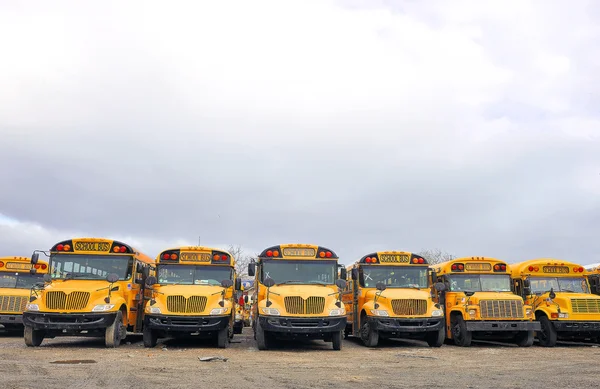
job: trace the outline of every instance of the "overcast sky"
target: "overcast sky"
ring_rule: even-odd
[[[154,256],[163,249],[182,244],[226,245],[238,244],[251,254],[278,243],[315,243],[335,250],[345,264],[373,251],[438,248],[457,256],[491,256],[514,262],[538,257],[553,257],[585,264],[600,261],[600,2],[592,1],[307,1],[257,1],[221,2],[106,1],[94,3],[74,1],[0,2],[0,255],[30,255],[33,249],[46,249],[60,240],[83,236],[100,236],[123,240]]]

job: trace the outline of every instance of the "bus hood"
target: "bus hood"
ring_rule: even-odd
[[[111,284],[105,280],[83,280],[71,279],[69,280],[54,280],[49,284],[45,287],[45,291],[62,291],[66,292],[79,291],[94,292],[99,289],[103,288],[107,288]],[[113,284],[113,287],[118,286],[121,291],[122,284],[119,282]],[[108,293],[108,289],[104,289],[105,292]]]
[[[456,304],[469,302],[469,304],[476,304],[482,300],[506,300],[523,301],[521,297],[510,292],[475,292],[472,296],[468,297],[464,293],[460,293],[460,292],[456,294],[455,302],[458,303]]]

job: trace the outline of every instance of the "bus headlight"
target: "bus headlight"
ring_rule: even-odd
[[[162,313],[160,308],[158,307],[148,307],[148,308],[147,312],[153,314],[160,314]]]
[[[568,313],[558,313],[558,317],[563,319],[567,319],[569,317]]]
[[[442,310],[437,309],[432,311],[432,317],[438,317],[443,316],[443,310]]]
[[[334,309],[330,310],[329,315],[330,316],[341,316],[346,314],[345,309],[346,308],[341,308],[339,309]]]
[[[476,317],[476,310],[472,309],[470,309],[469,312],[468,312],[471,318],[472,319]]]
[[[526,316],[531,316],[532,314],[532,309],[528,308],[526,310]]]
[[[271,315],[276,316],[280,315],[280,313],[278,309],[274,308],[261,308],[262,312],[266,315]]]
[[[379,310],[373,309],[369,311],[376,316],[389,316],[388,312],[385,310]]]
[[[39,311],[39,308],[38,304],[34,304],[28,303],[26,306],[26,310],[31,311]]]
[[[227,306],[222,308],[214,308],[210,311],[210,315],[217,315],[226,314],[228,310]]]
[[[92,312],[102,312],[111,310],[116,305],[112,304],[100,304],[102,305],[97,305],[93,307]]]

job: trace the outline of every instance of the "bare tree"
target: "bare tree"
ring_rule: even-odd
[[[236,265],[235,264],[236,271],[240,277],[248,277],[248,265],[256,256],[245,253],[241,246],[242,245],[234,245],[232,244],[228,246],[227,251],[232,254],[235,259]]]
[[[422,250],[417,254],[423,257],[427,260],[429,264],[435,264],[451,260],[456,258],[455,256],[438,248],[428,249]]]

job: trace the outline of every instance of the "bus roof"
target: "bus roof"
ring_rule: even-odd
[[[165,264],[203,264],[235,266],[235,258],[231,253],[223,249],[201,246],[181,246],[167,249],[160,252],[156,258],[156,263]]]
[[[24,271],[29,271],[32,267],[31,258],[27,257],[17,256],[7,256],[5,257],[0,257],[0,271],[17,271],[15,272]],[[43,260],[39,259],[36,270],[41,273],[48,273],[48,261]]]
[[[49,251],[53,253],[82,254],[93,254],[100,255],[105,254],[122,255],[133,255],[140,261],[150,264],[154,264],[155,260],[133,247],[120,241],[104,238],[99,238],[83,237],[81,238],[74,238],[56,243]]]
[[[312,259],[339,259],[336,253],[331,249],[321,246],[311,244],[293,243],[288,243],[269,247],[263,250],[258,256],[260,258],[291,259],[299,259],[303,260]]]
[[[457,273],[461,274],[465,273],[469,274],[485,272],[485,273],[492,272],[510,273],[512,267],[504,261],[497,258],[489,257],[479,257],[473,256],[471,257],[462,257],[439,263],[430,265],[430,268],[434,269],[437,274]],[[504,266],[504,270],[495,268],[495,265]],[[453,270],[453,265],[455,265],[459,268]],[[463,265],[461,270],[459,265]]]
[[[512,273],[513,277],[524,275],[524,274],[542,276],[579,276],[584,274],[585,270],[581,265],[572,262],[551,258],[538,258],[512,264]]]

